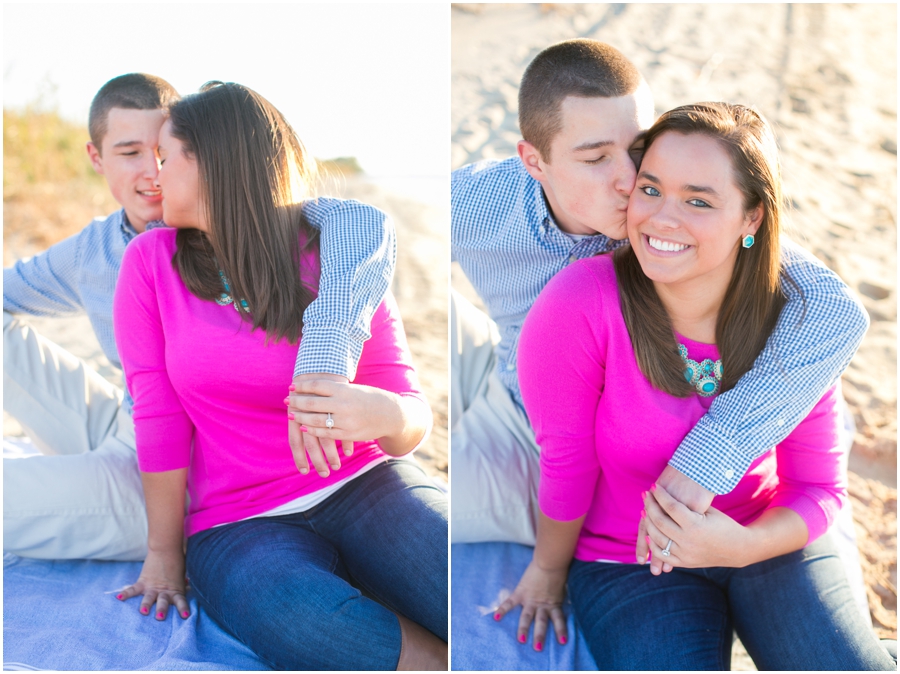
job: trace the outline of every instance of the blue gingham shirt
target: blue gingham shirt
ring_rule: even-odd
[[[304,314],[304,328],[294,374],[325,372],[354,378],[364,342],[371,336],[369,329],[372,317],[391,282],[396,261],[396,240],[392,221],[382,211],[356,201],[329,198],[304,203],[303,211],[311,225],[321,232],[321,272],[318,298],[309,305]],[[3,270],[3,311],[42,316],[61,316],[86,312],[105,355],[114,366],[121,367],[113,332],[112,309],[114,291],[125,247],[137,234],[121,210],[104,219],[96,219],[80,232],[54,245],[40,254]],[[126,390],[124,405],[130,412],[133,402]],[[164,225],[160,222],[152,222],[147,229]]]
[[[812,255],[785,239],[783,258],[787,271],[802,290],[806,305],[798,292],[787,287],[788,301],[763,352],[734,389],[719,395],[670,460],[670,465],[717,495],[730,492],[755,459],[786,438],[849,364],[868,326],[868,315],[846,285]],[[528,175],[518,156],[502,161],[488,160],[454,170],[451,180],[451,252],[478,293],[497,325],[502,339],[496,348],[498,375],[517,403],[522,406],[516,367],[517,346],[524,318],[548,280],[572,261],[611,250],[620,244],[601,234],[580,238],[568,236],[557,227],[549,210],[540,183]]]

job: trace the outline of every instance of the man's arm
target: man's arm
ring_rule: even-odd
[[[712,493],[723,494],[731,491],[755,459],[787,437],[847,367],[868,327],[868,316],[860,303],[837,275],[796,244],[785,241],[783,255],[787,272],[801,290],[787,286],[788,299],[776,327],[751,371],[742,377],[735,388],[719,396],[680,446],[668,466]]]
[[[293,376],[314,373],[330,373],[353,380],[364,342],[370,337],[370,322],[375,311],[382,301],[392,279],[396,263],[396,237],[392,220],[380,210],[356,201],[323,198],[304,204],[303,211],[309,223],[321,232],[320,262],[321,268],[318,297],[305,309],[303,334]]]
[[[305,309],[303,333],[295,366],[292,389],[300,389],[304,380],[323,378],[345,383],[354,379],[364,342],[371,337],[370,323],[391,282],[396,264],[396,237],[392,220],[380,210],[356,201],[326,198],[305,203],[302,209],[307,220],[321,234],[319,294],[317,298]],[[325,438],[321,440],[310,434],[301,432],[299,423],[289,422],[289,443],[295,457],[309,453],[309,457],[331,456],[335,470],[340,464],[334,440]],[[352,441],[343,445],[352,453]]]
[[[40,316],[58,316],[74,314],[84,309],[77,285],[77,278],[80,234],[76,234],[52,246],[47,250],[29,259],[19,260],[12,267],[3,269],[3,310],[12,313],[21,313]]]

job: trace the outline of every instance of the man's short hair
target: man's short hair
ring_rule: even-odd
[[[580,38],[560,42],[545,49],[534,58],[524,73],[519,90],[519,124],[522,137],[536,148],[544,161],[550,162],[550,149],[552,141],[561,128],[561,104],[566,97],[609,98],[627,95],[636,91],[643,80],[639,70],[621,52],[609,45],[595,40]]]
[[[93,99],[89,114],[89,131],[91,140],[100,152],[101,142],[107,131],[108,114],[111,108],[118,108],[144,110],[166,109],[180,98],[174,87],[161,78],[143,73],[131,73],[114,78],[104,84]]]

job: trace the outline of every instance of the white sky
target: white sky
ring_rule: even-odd
[[[355,155],[366,172],[377,177],[446,176],[449,170],[449,57],[450,9],[448,4],[179,4],[157,3],[77,4],[3,3],[4,107],[20,107],[49,93],[63,116],[85,124],[92,95],[110,78],[129,72],[147,72],[165,78],[183,95],[196,91],[204,82],[214,79],[237,82],[255,89],[282,111],[312,154],[320,159]]]

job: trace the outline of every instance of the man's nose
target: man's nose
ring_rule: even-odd
[[[615,189],[626,196],[630,196],[635,187],[637,171],[634,163],[630,155],[626,155],[619,163],[614,185]]]

